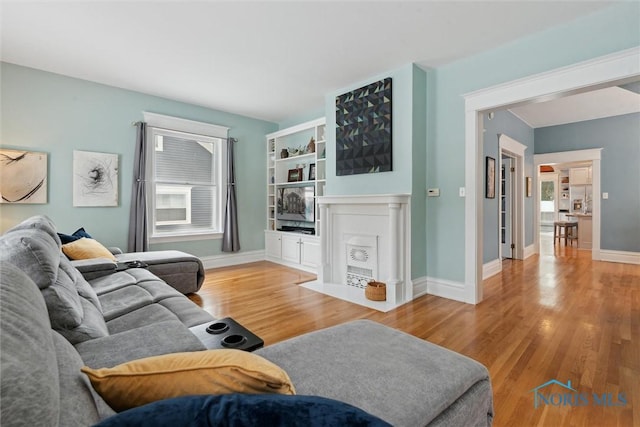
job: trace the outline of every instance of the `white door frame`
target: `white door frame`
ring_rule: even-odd
[[[464,290],[465,302],[476,304],[483,300],[482,276],[482,246],[483,242],[482,229],[483,220],[482,211],[483,178],[482,116],[483,112],[529,102],[550,99],[557,97],[585,92],[598,87],[607,87],[616,82],[629,81],[640,76],[640,47],[636,47],[626,50],[554,70],[484,89],[465,95],[465,186],[468,190],[465,202],[465,275]]]
[[[512,253],[513,259],[524,259],[524,250],[525,236],[524,225],[525,221],[524,198],[525,192],[524,185],[524,158],[527,147],[514,139],[504,134],[499,134],[499,157],[498,164],[502,165],[503,153],[514,159],[515,163],[515,170],[512,195],[514,202],[512,216],[513,220],[512,227],[513,232],[512,236],[515,247]],[[501,215],[499,215],[499,219],[498,236],[500,233],[500,229],[502,225]],[[499,259],[502,260],[501,245],[499,245]],[[501,186],[499,192],[500,196],[502,192]],[[502,240],[499,238],[498,243]],[[500,210],[500,205],[497,209]]]
[[[539,179],[539,166],[545,164],[551,165],[559,163],[565,163],[591,161],[592,169],[592,254],[592,260],[600,260],[601,220],[601,201],[600,197],[601,191],[601,154],[602,148],[579,150],[540,154],[534,155],[534,166],[538,173],[534,175],[537,182]],[[537,254],[540,249],[539,230],[539,215],[536,215],[534,226],[538,232],[534,233],[534,242]],[[538,197],[535,202],[535,208],[538,212],[540,208],[540,201]]]

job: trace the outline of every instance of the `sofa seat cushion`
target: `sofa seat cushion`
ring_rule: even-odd
[[[338,401],[314,396],[264,395],[228,394],[229,395],[209,396],[205,395],[180,397],[160,401],[122,412],[99,423],[96,427],[142,426],[168,427],[192,425],[197,426],[295,426],[316,427],[333,426],[370,427],[389,427],[387,423],[353,406]]]
[[[83,367],[81,371],[88,375],[95,390],[117,411],[121,411],[164,399],[188,395],[242,393],[261,394],[266,393],[295,394],[295,389],[286,372],[271,362],[253,353],[232,349],[222,349],[169,354],[139,359],[110,368],[94,369]]]
[[[172,312],[160,304],[150,304],[115,318],[107,322],[107,326],[110,334],[115,334],[140,327],[154,324],[159,322],[168,321],[174,321],[179,320],[175,313]]]
[[[288,372],[299,394],[318,395],[350,403],[397,426],[427,425],[455,403],[463,400],[466,393],[480,391],[471,402],[481,402],[478,412],[473,413],[471,420],[461,420],[460,425],[489,425],[492,419],[492,397],[488,371],[483,365],[464,356],[391,328],[366,320],[360,320],[307,334],[260,349],[255,352],[278,364]],[[336,384],[349,384],[347,388]],[[485,386],[473,388],[479,384]]]
[[[126,271],[119,271],[93,279],[87,280],[98,296],[123,288],[130,286],[136,283],[136,279]]]
[[[85,364],[92,368],[112,367],[122,363],[141,358],[171,353],[190,351],[200,351],[206,349],[203,343],[183,324],[177,320],[168,320],[113,334],[108,336],[79,343],[75,347]]]

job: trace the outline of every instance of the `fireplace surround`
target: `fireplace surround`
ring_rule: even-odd
[[[388,195],[324,196],[318,198],[321,226],[321,263],[319,267],[317,280],[301,285],[309,289],[382,311],[388,311],[413,299],[413,289],[410,274],[410,250],[411,246],[410,223],[410,194],[389,194]],[[364,288],[369,278],[385,283],[387,290],[387,301],[372,301],[365,298]]]

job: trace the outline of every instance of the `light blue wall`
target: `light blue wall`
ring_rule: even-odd
[[[435,96],[435,106],[432,112],[436,129],[429,133],[426,162],[427,172],[427,187],[438,187],[442,190],[440,198],[427,198],[427,274],[431,277],[460,282],[464,281],[465,230],[464,225],[464,199],[458,196],[458,187],[464,186],[465,179],[464,160],[465,145],[464,140],[465,129],[464,94],[491,86],[640,45],[640,26],[638,22],[640,3],[634,2],[620,3],[562,26],[538,33],[484,53],[467,58],[436,69],[434,87],[428,89],[430,96]]]
[[[236,145],[236,174],[241,246],[243,251],[264,249],[265,207],[266,203],[264,186],[255,184],[264,182],[266,176],[264,135],[277,129],[276,124],[178,102],[5,63],[1,63],[1,143],[3,147],[47,152],[49,156],[48,191],[48,203],[40,205],[0,205],[1,231],[34,214],[45,214],[51,217],[62,232],[72,232],[82,225],[97,239],[106,245],[126,248],[131,191],[135,129],[130,123],[143,119],[142,112],[147,111],[231,127],[230,135],[240,140]],[[72,162],[73,150],[119,153],[119,206],[110,208],[73,208],[72,203]],[[171,248],[187,251],[199,256],[220,254],[220,239],[194,242],[153,245],[153,249]]]
[[[601,191],[610,193],[608,199],[601,201],[601,249],[621,251],[640,252],[640,113],[621,116],[535,129],[535,148],[536,154],[596,148],[603,148],[601,155]]]
[[[325,195],[395,194],[400,193],[411,194],[412,278],[423,277],[426,273],[424,260],[426,256],[425,225],[425,214],[426,208],[424,183],[426,174],[424,164],[427,131],[425,119],[427,112],[427,73],[413,64],[408,64],[402,68],[374,76],[326,95],[325,100],[325,114],[327,121],[327,160],[326,165],[327,179]],[[335,97],[387,77],[392,77],[392,112],[393,116],[392,133],[392,171],[380,173],[343,176],[336,176],[335,151],[335,125],[336,121],[335,106]]]
[[[412,158],[413,78],[414,68],[413,64],[409,64],[399,69],[374,76],[331,93],[325,95],[325,110],[327,125],[326,139],[327,143],[326,168],[327,178],[325,194],[330,195],[381,194],[411,193],[412,177]],[[344,176],[336,176],[335,141],[335,125],[336,121],[335,100],[336,96],[388,77],[392,77],[392,112],[393,116],[392,131],[392,171],[372,174],[363,174]]]
[[[534,130],[521,120],[507,110],[502,110],[494,112],[494,118],[490,121],[485,114],[484,122],[483,155],[493,157],[497,161],[499,157],[499,149],[498,134],[504,134],[526,146],[524,162],[525,176],[532,177],[534,148]],[[499,204],[498,193],[494,199],[483,198],[483,264],[498,258],[500,245],[498,233],[499,220],[498,216]],[[524,202],[525,218],[525,247],[533,243],[533,197],[525,198]],[[499,182],[499,165],[496,165],[497,169],[496,182]]]

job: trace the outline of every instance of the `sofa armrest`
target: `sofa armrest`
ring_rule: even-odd
[[[118,247],[108,247],[107,249],[114,255],[122,254],[124,252]]]
[[[105,258],[90,258],[92,259],[72,260],[71,263],[83,276],[86,280],[90,280],[108,275],[114,273],[117,267],[117,263]]]

